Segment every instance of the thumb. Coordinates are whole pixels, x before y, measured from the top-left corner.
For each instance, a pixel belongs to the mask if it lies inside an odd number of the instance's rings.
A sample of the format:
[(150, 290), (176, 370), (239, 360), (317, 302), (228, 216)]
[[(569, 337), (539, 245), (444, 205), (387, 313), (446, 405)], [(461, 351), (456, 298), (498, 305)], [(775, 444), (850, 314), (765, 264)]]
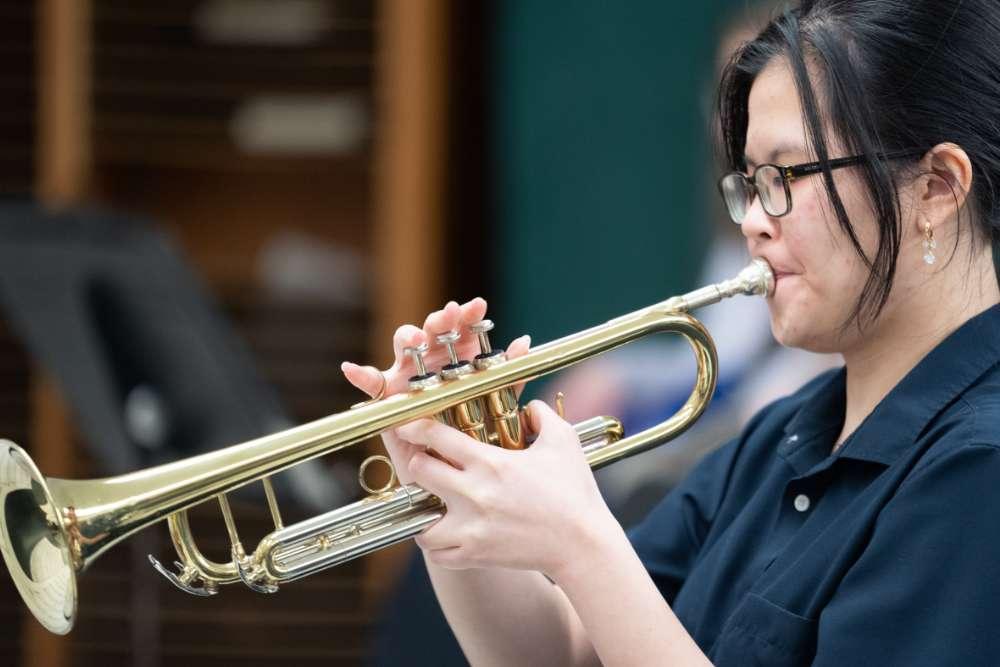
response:
[(569, 424), (554, 411), (548, 404), (543, 401), (535, 399), (528, 404), (528, 411), (530, 418), (531, 430), (540, 436), (547, 429), (560, 429), (569, 427)]

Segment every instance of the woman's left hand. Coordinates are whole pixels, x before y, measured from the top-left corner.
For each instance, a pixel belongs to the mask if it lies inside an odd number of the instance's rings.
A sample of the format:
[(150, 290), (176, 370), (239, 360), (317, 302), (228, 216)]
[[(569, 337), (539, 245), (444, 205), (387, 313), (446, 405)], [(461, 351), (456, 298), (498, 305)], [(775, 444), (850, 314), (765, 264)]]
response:
[(542, 401), (533, 401), (529, 406), (531, 429), (538, 436), (527, 450), (511, 450), (485, 445), (435, 420), (425, 419), (399, 427), (396, 435), (411, 443), (432, 449), (453, 465), (425, 453), (415, 453), (408, 466), (414, 482), (443, 499), (448, 509), (445, 517), (415, 539), (432, 563), (451, 569), (494, 567), (542, 571), (558, 583), (561, 573), (605, 535), (609, 520), (617, 525), (601, 496), (575, 430)]

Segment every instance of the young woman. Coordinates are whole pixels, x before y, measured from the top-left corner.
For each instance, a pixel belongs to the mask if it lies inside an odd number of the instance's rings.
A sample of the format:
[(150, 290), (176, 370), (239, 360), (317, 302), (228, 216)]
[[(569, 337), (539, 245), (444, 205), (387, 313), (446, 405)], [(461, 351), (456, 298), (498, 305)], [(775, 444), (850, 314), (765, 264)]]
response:
[[(719, 183), (731, 216), (741, 226), (751, 256), (769, 261), (778, 279), (769, 303), (773, 334), (784, 345), (842, 354), (845, 364), (759, 412), (740, 437), (712, 454), (628, 536), (605, 507), (570, 426), (539, 401), (530, 405), (538, 440), (525, 452), (485, 447), (430, 419), (403, 426), (383, 436), (402, 479), (430, 489), (448, 504), (447, 516), (418, 538), (440, 602), (472, 664), (823, 664), (995, 664), (1000, 658), (1000, 538), (994, 513), (1000, 499), (1000, 299), (992, 252), (1000, 227), (1000, 5), (992, 0), (816, 0), (781, 15), (734, 55), (721, 85), (720, 121), (730, 172)], [(400, 392), (413, 371), (401, 348), (483, 318), (487, 304), (479, 299), (430, 314), (422, 328), (403, 326), (395, 336), (396, 363), (385, 372), (345, 363), (347, 379), (370, 394)], [(511, 343), (510, 355), (523, 354), (530, 343), (526, 336)], [(425, 453), (431, 447), (450, 463)]]

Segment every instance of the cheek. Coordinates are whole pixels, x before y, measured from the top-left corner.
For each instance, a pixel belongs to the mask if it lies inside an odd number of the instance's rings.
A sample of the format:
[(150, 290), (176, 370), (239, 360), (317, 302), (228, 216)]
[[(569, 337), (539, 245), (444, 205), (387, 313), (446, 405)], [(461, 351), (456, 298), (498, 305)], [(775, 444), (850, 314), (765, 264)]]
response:
[(824, 209), (814, 197), (807, 197), (797, 209), (794, 219), (788, 219), (783, 225), (782, 229), (786, 248), (795, 269), (801, 272), (806, 282), (813, 282), (815, 278), (828, 272), (833, 264), (841, 264), (842, 245), (838, 240), (834, 232), (839, 231), (835, 223), (828, 220)]
[[(826, 292), (825, 286), (835, 288), (840, 296), (853, 296), (848, 286), (856, 285), (859, 275), (863, 283), (868, 271), (849, 237), (840, 226), (821, 180), (817, 177), (810, 187), (803, 187), (797, 202), (795, 224), (785, 228), (787, 245), (795, 260), (801, 262), (801, 268), (817, 290)], [(862, 203), (855, 183), (838, 183), (838, 189), (849, 219), (854, 221), (854, 229), (859, 242), (869, 255), (876, 242), (874, 224), (869, 224), (870, 213)]]
[(841, 326), (850, 316), (867, 273), (866, 268), (832, 214), (832, 208), (822, 204), (811, 188), (802, 188), (809, 196), (803, 196), (796, 202), (795, 217), (790, 216), (782, 223), (783, 243), (790, 259), (801, 273), (772, 310), (772, 326), (776, 339), (784, 344), (822, 352), (829, 352), (838, 350)]

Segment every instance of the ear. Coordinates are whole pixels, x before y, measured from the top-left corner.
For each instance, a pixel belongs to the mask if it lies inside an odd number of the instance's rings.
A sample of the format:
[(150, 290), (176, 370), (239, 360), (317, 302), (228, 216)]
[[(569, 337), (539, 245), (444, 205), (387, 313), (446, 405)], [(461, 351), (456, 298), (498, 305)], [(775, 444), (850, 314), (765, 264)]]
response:
[(942, 143), (935, 146), (925, 154), (920, 163), (920, 173), (916, 185), (916, 202), (924, 215), (918, 217), (935, 228), (949, 220), (953, 216), (964, 206), (972, 183), (972, 165), (967, 153), (958, 145), (951, 143)]

